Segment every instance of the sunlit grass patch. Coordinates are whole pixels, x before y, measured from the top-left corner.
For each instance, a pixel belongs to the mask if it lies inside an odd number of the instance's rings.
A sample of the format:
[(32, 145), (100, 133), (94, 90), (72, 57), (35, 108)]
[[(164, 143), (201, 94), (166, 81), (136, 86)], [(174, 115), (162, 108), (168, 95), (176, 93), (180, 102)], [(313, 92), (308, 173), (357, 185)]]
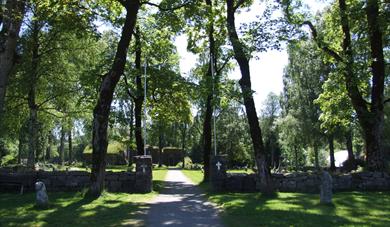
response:
[[(222, 217), (226, 226), (357, 226), (390, 226), (390, 192), (350, 192), (334, 193), (333, 205), (324, 205), (319, 203), (319, 194), (293, 193), (277, 193), (277, 196), (269, 197), (263, 196), (259, 193), (213, 193), (209, 191), (206, 194), (209, 200), (216, 204), (222, 211)], [(203, 175), (202, 171), (190, 170), (192, 171), (185, 170), (182, 172), (195, 183), (200, 185), (207, 190), (207, 184), (202, 183)]]

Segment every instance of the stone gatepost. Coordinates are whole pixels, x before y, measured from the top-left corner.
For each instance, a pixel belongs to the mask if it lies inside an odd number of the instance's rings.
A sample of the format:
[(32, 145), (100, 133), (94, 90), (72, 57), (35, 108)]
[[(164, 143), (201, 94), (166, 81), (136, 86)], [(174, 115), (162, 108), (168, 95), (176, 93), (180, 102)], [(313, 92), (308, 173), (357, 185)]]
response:
[(152, 182), (152, 157), (149, 155), (146, 155), (142, 156), (136, 156), (134, 157), (136, 165), (136, 171), (135, 188), (135, 192), (142, 193), (147, 193), (151, 192), (153, 187)]
[(223, 191), (224, 189), (224, 184), (227, 177), (227, 173), (226, 172), (227, 168), (226, 161), (226, 155), (216, 155), (218, 156), (214, 156), (211, 158), (210, 169), (210, 180), (211, 186), (213, 191)]

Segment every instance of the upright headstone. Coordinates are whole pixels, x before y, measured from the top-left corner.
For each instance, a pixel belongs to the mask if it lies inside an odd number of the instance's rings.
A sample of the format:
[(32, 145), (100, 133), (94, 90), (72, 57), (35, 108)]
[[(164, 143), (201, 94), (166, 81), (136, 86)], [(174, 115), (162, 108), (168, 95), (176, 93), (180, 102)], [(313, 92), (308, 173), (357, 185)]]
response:
[(331, 176), (327, 171), (323, 171), (321, 175), (320, 195), (320, 203), (327, 204), (331, 204), (332, 202), (332, 197), (333, 191), (332, 193), (333, 185), (333, 181)]
[(45, 184), (43, 182), (39, 181), (35, 183), (36, 197), (36, 205), (41, 208), (47, 208), (49, 204), (48, 196), (46, 190)]
[(135, 188), (136, 192), (143, 193), (148, 193), (152, 191), (152, 158), (149, 154), (144, 156), (136, 156), (134, 157), (136, 165), (136, 175)]
[(212, 188), (212, 190), (217, 191), (223, 191), (225, 181), (227, 177), (226, 169), (227, 171), (226, 164), (226, 156), (224, 155), (216, 155), (218, 156), (214, 156), (211, 158), (210, 169), (210, 180)]

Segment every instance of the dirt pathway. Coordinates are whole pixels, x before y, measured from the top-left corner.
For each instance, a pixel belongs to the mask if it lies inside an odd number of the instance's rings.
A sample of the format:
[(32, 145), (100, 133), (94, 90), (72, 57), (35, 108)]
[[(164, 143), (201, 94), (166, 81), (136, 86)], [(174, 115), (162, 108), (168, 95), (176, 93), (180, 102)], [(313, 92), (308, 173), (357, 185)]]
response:
[(150, 227), (159, 226), (211, 226), (222, 227), (221, 221), (218, 215), (218, 211), (212, 204), (208, 202), (201, 189), (196, 186), (178, 169), (170, 169), (167, 174), (165, 181), (164, 189), (161, 192), (154, 200), (150, 202), (150, 209), (147, 215), (146, 226)]

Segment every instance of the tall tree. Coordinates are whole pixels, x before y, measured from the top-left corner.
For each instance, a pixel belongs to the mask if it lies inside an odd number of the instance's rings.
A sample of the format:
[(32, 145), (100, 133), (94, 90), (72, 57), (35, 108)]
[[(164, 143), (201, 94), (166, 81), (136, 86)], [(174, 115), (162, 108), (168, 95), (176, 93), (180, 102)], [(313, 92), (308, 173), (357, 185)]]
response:
[(20, 30), (24, 16), (25, 10), (26, 0), (5, 0), (5, 6), (0, 5), (0, 25), (1, 29), (0, 34), (0, 120), (3, 110), (7, 84), (9, 76), (13, 67), (15, 63), (15, 59), (17, 55), (15, 50), (17, 45)]
[(291, 11), (292, 7), (291, 0), (282, 1), (285, 5), (286, 14), (290, 21), (301, 26), (306, 25), (309, 27), (313, 38), (321, 50), (322, 50), (337, 62), (340, 69), (341, 69), (347, 91), (353, 107), (356, 112), (359, 123), (362, 129), (365, 142), (367, 167), (371, 170), (382, 170), (386, 169), (386, 164), (383, 158), (382, 141), (383, 133), (384, 111), (384, 102), (385, 104), (384, 94), (385, 64), (383, 50), (383, 24), (380, 23), (381, 17), (379, 10), (379, 4), (377, 0), (367, 0), (366, 5), (361, 5), (362, 3), (358, 1), (360, 7), (353, 9), (358, 10), (361, 19), (366, 17), (366, 25), (367, 29), (365, 34), (368, 38), (370, 58), (369, 56), (371, 80), (369, 85), (371, 88), (369, 95), (370, 102), (366, 101), (363, 90), (359, 86), (359, 80), (358, 73), (354, 72), (354, 67), (357, 59), (355, 58), (356, 54), (351, 36), (351, 19), (350, 21), (352, 6), (357, 2), (350, 2), (354, 4), (347, 5), (345, 0), (337, 0), (339, 24), (341, 30), (342, 38), (341, 51), (339, 51), (329, 43), (324, 40), (315, 27), (312, 22), (303, 20), (300, 16), (293, 15)]
[(274, 189), (273, 188), (272, 181), (268, 167), (266, 158), (267, 156), (263, 143), (261, 130), (260, 128), (252, 93), (250, 73), (249, 60), (245, 51), (243, 43), (239, 39), (236, 29), (235, 18), (235, 13), (237, 9), (243, 5), (245, 1), (226, 0), (227, 6), (227, 26), (229, 38), (232, 45), (233, 46), (234, 56), (239, 65), (241, 73), (241, 78), (239, 81), (241, 88), (249, 126), (254, 152), (255, 160), (257, 168), (257, 173), (260, 180), (260, 190), (265, 193), (272, 193)]
[(110, 70), (104, 77), (100, 85), (98, 100), (93, 112), (93, 123), (92, 146), (93, 148), (92, 163), (91, 184), (89, 194), (96, 197), (100, 196), (103, 191), (104, 185), (106, 161), (105, 159), (108, 145), (107, 130), (111, 104), (115, 87), (124, 71), (127, 56), (127, 52), (134, 30), (137, 18), (138, 11), (140, 7), (140, 0), (118, 0), (126, 10), (125, 22), (122, 28), (121, 36), (117, 47), (115, 56)]

